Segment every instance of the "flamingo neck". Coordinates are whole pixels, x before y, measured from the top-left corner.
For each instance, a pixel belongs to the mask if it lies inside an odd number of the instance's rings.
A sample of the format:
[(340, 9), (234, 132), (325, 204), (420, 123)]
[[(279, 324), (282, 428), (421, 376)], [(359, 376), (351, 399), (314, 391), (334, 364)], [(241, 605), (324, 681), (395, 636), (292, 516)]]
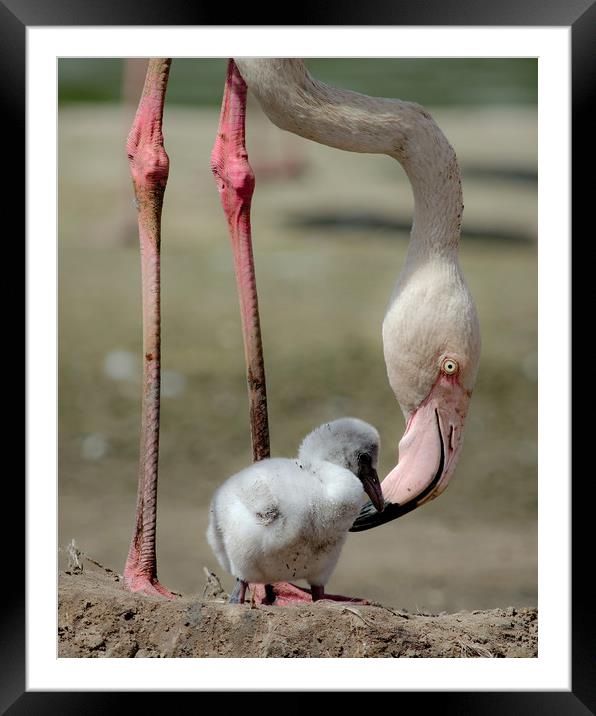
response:
[(280, 128), (325, 145), (353, 152), (387, 154), (398, 160), (403, 167), (411, 183), (414, 197), (414, 215), (409, 252), (413, 258), (437, 254), (457, 255), (463, 209), (460, 172), (455, 152), (438, 126), (425, 109), (416, 104), (399, 100), (373, 97), (329, 86), (312, 78), (301, 59), (234, 59), (250, 90), (256, 97), (270, 120)]

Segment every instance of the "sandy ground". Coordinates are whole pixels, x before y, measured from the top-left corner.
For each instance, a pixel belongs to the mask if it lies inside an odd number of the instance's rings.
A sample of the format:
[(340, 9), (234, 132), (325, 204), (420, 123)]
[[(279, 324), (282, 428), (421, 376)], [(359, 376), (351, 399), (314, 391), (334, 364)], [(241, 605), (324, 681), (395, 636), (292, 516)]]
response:
[[(369, 532), (350, 535), (328, 590), (365, 596), (415, 613), (522, 607), (537, 605), (537, 319), (536, 184), (524, 178), (536, 171), (536, 113), (530, 109), (510, 107), (430, 109), (456, 149), (463, 169), (465, 208), (460, 260), (480, 312), (483, 352), (460, 461), (449, 489), (437, 500), (395, 522)], [(249, 150), (258, 177), (252, 217), (266, 363), (273, 456), (294, 456), (301, 438), (317, 424), (348, 414), (372, 422), (381, 432), (381, 476), (393, 467), (404, 423), (388, 383), (382, 353), (381, 324), (391, 290), (406, 253), (412, 206), (411, 191), (402, 169), (388, 158), (340, 152), (297, 139), (291, 146), (306, 160), (306, 173), (295, 181), (263, 181), (258, 172), (258, 161), (279, 157), (287, 137), (253, 113), (249, 115)], [(140, 270), (136, 237), (123, 237), (126, 220), (135, 217), (123, 141), (129, 122), (115, 106), (62, 108), (59, 120), (59, 335), (59, 540), (62, 547), (74, 538), (83, 551), (117, 570), (122, 570), (133, 526), (137, 473), (141, 385)], [(167, 106), (165, 117), (166, 147), (172, 161), (163, 214), (162, 256), (163, 383), (158, 520), (158, 563), (160, 578), (169, 588), (187, 594), (202, 594), (203, 568), (218, 569), (205, 538), (208, 502), (220, 482), (250, 461), (243, 351), (229, 242), (209, 164), (218, 111)], [(362, 217), (379, 220), (381, 228), (358, 224)], [(341, 618), (357, 626), (358, 618), (345, 613)], [(326, 226), (312, 220), (321, 217), (336, 221)], [(231, 577), (220, 575), (225, 589), (231, 588)], [(406, 228), (381, 227), (393, 221)]]
[(201, 595), (182, 596), (171, 602), (129, 594), (123, 588), (120, 576), (84, 558), (82, 568), (61, 572), (59, 578), (59, 657), (124, 658), (167, 657), (354, 657), (525, 658), (537, 656), (537, 610), (532, 608), (462, 611), (452, 614), (413, 613), (380, 605), (363, 606), (329, 602), (289, 607), (228, 605), (217, 581), (211, 577)]

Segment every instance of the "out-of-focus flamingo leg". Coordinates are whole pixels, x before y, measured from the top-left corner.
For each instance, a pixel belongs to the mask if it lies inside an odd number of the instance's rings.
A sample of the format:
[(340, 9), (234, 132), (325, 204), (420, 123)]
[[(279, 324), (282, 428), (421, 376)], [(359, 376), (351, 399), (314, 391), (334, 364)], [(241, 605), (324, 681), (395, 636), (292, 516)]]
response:
[[(139, 98), (142, 94), (148, 62), (148, 58), (127, 58), (122, 61), (123, 68), (121, 84), (121, 110), (123, 127), (128, 131), (134, 118), (138, 106)], [(121, 213), (114, 238), (114, 242), (122, 246), (133, 247), (138, 244), (138, 218), (135, 214), (133, 204), (129, 195), (130, 180), (128, 177), (122, 199)]]
[(138, 212), (138, 221), (141, 255), (143, 311), (143, 386), (139, 473), (135, 527), (124, 571), (124, 584), (130, 591), (173, 599), (174, 595), (159, 583), (157, 576), (156, 543), (156, 525), (160, 400), (160, 238), (162, 205), (169, 169), (169, 160), (164, 147), (162, 128), (163, 110), (171, 58), (153, 58), (149, 60), (142, 96), (126, 144)]
[[(211, 164), (228, 224), (232, 243), (241, 313), (247, 374), (253, 459), (257, 461), (270, 456), (265, 376), (251, 235), (250, 216), (251, 201), (255, 185), (254, 174), (249, 164), (245, 141), (245, 124), (247, 87), (233, 60), (229, 60), (217, 138), (211, 155)], [(311, 592), (288, 583), (277, 583), (273, 585), (249, 585), (256, 603), (273, 603), (280, 605), (301, 602), (312, 602)], [(325, 595), (324, 599), (362, 603), (369, 602), (336, 595)]]

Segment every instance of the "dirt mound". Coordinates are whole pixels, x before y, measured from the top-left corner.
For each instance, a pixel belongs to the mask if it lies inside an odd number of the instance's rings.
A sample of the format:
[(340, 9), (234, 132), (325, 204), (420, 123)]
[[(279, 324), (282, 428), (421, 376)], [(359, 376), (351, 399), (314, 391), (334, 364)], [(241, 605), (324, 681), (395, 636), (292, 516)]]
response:
[(134, 595), (124, 590), (120, 576), (88, 559), (83, 559), (78, 566), (59, 574), (59, 657), (533, 657), (537, 656), (537, 610), (533, 608), (493, 610), (434, 615), (408, 613), (378, 605), (358, 606), (342, 603), (319, 603), (312, 606), (278, 607), (272, 606), (228, 605), (216, 579), (210, 578), (202, 596), (182, 596), (172, 602)]

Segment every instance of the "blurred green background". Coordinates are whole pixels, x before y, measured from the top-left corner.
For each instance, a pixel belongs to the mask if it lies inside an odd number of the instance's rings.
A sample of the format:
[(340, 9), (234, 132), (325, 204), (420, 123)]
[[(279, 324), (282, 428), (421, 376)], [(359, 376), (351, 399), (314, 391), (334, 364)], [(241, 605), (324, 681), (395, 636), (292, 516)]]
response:
[[(417, 101), (429, 109), (456, 150), (462, 168), (465, 208), (460, 260), (478, 307), (483, 339), (483, 353), (460, 462), (449, 489), (435, 501), (379, 529), (350, 536), (328, 590), (366, 596), (405, 608), (435, 611), (529, 605), (537, 602), (537, 220), (537, 62), (529, 59), (449, 59), (415, 60), (317, 59), (306, 62), (313, 74), (323, 81), (369, 94)], [(292, 456), (304, 434), (322, 421), (355, 414), (377, 426), (382, 436), (381, 475), (393, 467), (404, 422), (385, 375), (380, 328), (390, 294), (405, 255), (412, 212), (411, 188), (401, 167), (389, 157), (342, 153), (279, 131), (249, 100), (248, 151), (258, 181), (253, 206), (253, 232), (268, 385), (273, 455)], [(133, 525), (140, 417), (141, 326), (140, 272), (132, 193), (124, 146), (145, 70), (143, 60), (65, 59), (59, 62), (59, 535), (62, 546), (74, 538), (82, 550), (112, 568), (122, 570)], [(251, 461), (242, 343), (232, 263), (225, 222), (209, 166), (225, 73), (225, 59), (173, 60), (163, 125), (171, 169), (163, 211), (162, 253), (163, 387), (158, 524), (159, 573), (172, 590), (201, 593), (204, 565), (221, 572), (204, 538), (209, 500), (218, 483)]]
[[(428, 105), (491, 105), (508, 104), (535, 105), (537, 100), (537, 61), (528, 58), (522, 59), (377, 59), (308, 59), (309, 70), (315, 77), (330, 84), (375, 96), (393, 97), (398, 86), (402, 98)], [(77, 102), (116, 102), (120, 101), (123, 70), (123, 62), (119, 59), (79, 59), (59, 61), (59, 100), (61, 105)], [(192, 106), (219, 106), (221, 102), (222, 84), (227, 59), (176, 59), (168, 85), (168, 103)]]

